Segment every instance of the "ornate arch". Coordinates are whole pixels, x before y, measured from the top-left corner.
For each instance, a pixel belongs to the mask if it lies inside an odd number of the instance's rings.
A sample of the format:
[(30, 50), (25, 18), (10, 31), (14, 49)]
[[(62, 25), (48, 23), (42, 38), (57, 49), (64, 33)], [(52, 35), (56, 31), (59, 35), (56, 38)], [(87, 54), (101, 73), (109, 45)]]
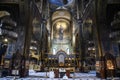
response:
[(61, 50), (57, 52), (56, 56), (58, 59), (59, 55), (63, 54), (61, 55), (64, 55), (65, 59), (67, 57), (67, 53), (65, 51)]

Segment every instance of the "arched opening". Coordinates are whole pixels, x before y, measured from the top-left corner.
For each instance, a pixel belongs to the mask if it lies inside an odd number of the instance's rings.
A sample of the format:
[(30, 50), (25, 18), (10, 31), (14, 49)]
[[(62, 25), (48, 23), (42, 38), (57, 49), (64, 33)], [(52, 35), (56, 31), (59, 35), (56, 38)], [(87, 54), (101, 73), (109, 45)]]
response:
[(65, 64), (65, 59), (67, 55), (66, 52), (62, 51), (58, 51), (57, 54), (57, 55), (59, 66), (63, 67)]

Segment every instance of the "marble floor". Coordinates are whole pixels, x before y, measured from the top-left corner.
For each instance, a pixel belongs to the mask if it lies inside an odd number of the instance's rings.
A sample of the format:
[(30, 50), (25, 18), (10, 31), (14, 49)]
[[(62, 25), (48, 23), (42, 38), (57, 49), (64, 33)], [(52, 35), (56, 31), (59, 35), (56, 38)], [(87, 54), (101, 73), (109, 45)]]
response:
[(30, 73), (29, 71), (29, 76), (25, 78), (19, 78), (19, 76), (9, 76), (0, 78), (0, 80), (120, 80), (120, 78), (111, 78), (113, 79), (109, 78), (105, 79), (101, 79), (97, 77), (96, 76), (96, 72), (95, 71), (91, 71), (87, 73), (72, 73), (70, 74), (71, 78), (66, 79), (60, 78), (50, 78), (49, 76), (49, 72), (37, 72), (37, 73), (33, 71), (31, 71)]
[(94, 77), (87, 77), (73, 78), (66, 79), (58, 78), (41, 78), (35, 77), (37, 78), (33, 77), (21, 78), (10, 77), (12, 78), (8, 77), (3, 77), (5, 78), (0, 78), (0, 80), (120, 80), (120, 78), (115, 78), (111, 79), (111, 78), (106, 79), (102, 79)]

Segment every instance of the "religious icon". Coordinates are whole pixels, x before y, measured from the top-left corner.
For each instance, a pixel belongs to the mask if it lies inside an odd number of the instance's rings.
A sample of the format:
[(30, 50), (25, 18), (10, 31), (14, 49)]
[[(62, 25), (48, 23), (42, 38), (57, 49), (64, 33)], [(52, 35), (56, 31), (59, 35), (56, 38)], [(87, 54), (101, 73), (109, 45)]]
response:
[(62, 40), (63, 40), (63, 29), (61, 25), (60, 24), (59, 33), (59, 39)]
[(114, 69), (114, 68), (113, 64), (111, 60), (107, 60), (107, 68), (110, 69)]

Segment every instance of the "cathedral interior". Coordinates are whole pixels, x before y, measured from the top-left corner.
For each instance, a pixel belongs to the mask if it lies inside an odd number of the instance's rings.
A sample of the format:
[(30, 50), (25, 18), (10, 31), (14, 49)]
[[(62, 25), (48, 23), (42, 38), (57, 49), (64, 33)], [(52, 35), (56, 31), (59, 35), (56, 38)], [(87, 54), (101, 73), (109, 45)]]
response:
[[(0, 68), (1, 72), (7, 70), (6, 75), (13, 75), (12, 70), (19, 70), (19, 76), (24, 77), (28, 75), (28, 70), (32, 69), (36, 71), (46, 72), (51, 70), (55, 71), (57, 77), (58, 70), (61, 68), (65, 69), (68, 74), (74, 72), (89, 72), (90, 70), (94, 70), (97, 72), (97, 76), (103, 78), (110, 76), (119, 76), (120, 72), (120, 0), (0, 0)], [(112, 74), (109, 73), (112, 72)]]

